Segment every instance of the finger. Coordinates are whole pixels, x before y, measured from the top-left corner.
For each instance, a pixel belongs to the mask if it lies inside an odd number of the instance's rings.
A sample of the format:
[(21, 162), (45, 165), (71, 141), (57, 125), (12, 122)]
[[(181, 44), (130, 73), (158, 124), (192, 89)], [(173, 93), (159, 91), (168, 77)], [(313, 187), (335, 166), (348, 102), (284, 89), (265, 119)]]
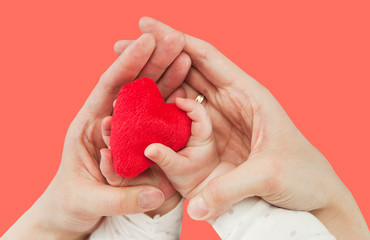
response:
[(224, 88), (232, 85), (236, 82), (247, 77), (251, 80), (254, 80), (250, 77), (221, 53), (213, 46), (207, 42), (196, 38), (189, 35), (185, 35), (186, 43), (184, 48), (184, 52), (188, 54), (192, 60), (193, 65), (208, 79), (213, 82), (211, 83), (219, 88)]
[(189, 216), (197, 220), (207, 220), (212, 219), (220, 215), (228, 209), (234, 204), (246, 198), (253, 196), (260, 196), (265, 194), (265, 191), (269, 190), (271, 182), (271, 175), (267, 174), (260, 174), (264, 171), (260, 171), (261, 166), (257, 167), (247, 163), (249, 160), (233, 170), (221, 176), (217, 177), (210, 181), (204, 189), (195, 197), (189, 202), (188, 209)]
[(201, 104), (191, 99), (177, 98), (175, 101), (176, 106), (187, 113), (188, 117), (192, 120), (191, 131), (191, 138), (187, 141), (193, 145), (199, 146), (199, 142), (203, 144), (212, 140), (212, 126), (210, 118), (205, 109)]
[(196, 90), (188, 84), (185, 82), (182, 84), (182, 88), (183, 86), (185, 93), (186, 91), (186, 98), (192, 99), (194, 100), (196, 99), (199, 94), (200, 96), (200, 92)]
[(169, 32), (162, 38), (156, 37), (156, 47), (154, 51), (152, 56), (139, 75), (138, 78), (143, 77), (147, 77), (152, 79), (157, 82), (165, 71), (181, 52), (185, 44), (185, 39), (183, 34), (177, 31), (173, 31)]
[(108, 116), (104, 118), (103, 119), (101, 123), (101, 127), (102, 137), (104, 142), (109, 149), (110, 147), (110, 142), (111, 130), (111, 126), (112, 116)]
[(139, 20), (139, 27), (143, 34), (144, 33), (150, 33), (154, 35), (157, 41), (164, 38), (170, 33), (177, 30), (175, 30), (167, 25), (162, 23), (161, 22), (150, 17), (145, 17), (147, 16), (143, 17)]
[(109, 149), (101, 149), (100, 152), (101, 154), (100, 169), (103, 175), (108, 183), (113, 186), (122, 186), (123, 180), (123, 178), (115, 172), (114, 168), (113, 163), (111, 152)]
[(162, 94), (163, 98), (165, 99), (176, 89), (183, 83), (186, 77), (191, 66), (191, 61), (189, 57), (184, 53), (180, 53), (166, 71), (157, 83), (157, 85)]
[(170, 96), (166, 99), (166, 103), (174, 103), (176, 98), (178, 97), (183, 98), (187, 97), (186, 96), (186, 93), (183, 87), (180, 87), (178, 88), (170, 94)]
[(144, 212), (155, 209), (162, 205), (165, 199), (163, 193), (157, 188), (147, 185), (131, 187), (115, 187), (103, 184), (99, 185), (93, 183), (78, 189), (80, 198), (80, 201), (75, 201), (75, 205), (76, 209), (80, 209), (85, 213), (89, 213), (90, 215), (103, 216), (123, 215), (128, 214), (134, 214)]
[(212, 102), (216, 102), (217, 101), (215, 98), (217, 89), (216, 89), (214, 85), (207, 80), (196, 68), (192, 67), (189, 71), (189, 72), (185, 80), (188, 85), (195, 90), (203, 94), (208, 100)]
[[(199, 71), (194, 68), (193, 67), (190, 71), (188, 76), (186, 80), (189, 84), (199, 92), (203, 94), (208, 98), (215, 95), (213, 93), (214, 91), (214, 85), (206, 80)], [(150, 33), (154, 35), (156, 38), (162, 38), (167, 34), (175, 30), (172, 29), (172, 28), (152, 18), (148, 17), (144, 17), (140, 19), (140, 21), (139, 25), (142, 32)]]
[(145, 150), (143, 154), (154, 162), (158, 164), (161, 169), (167, 174), (168, 173), (175, 172), (182, 168), (185, 168), (187, 159), (184, 157), (178, 154), (170, 148), (162, 144), (156, 143), (149, 145)]
[[(169, 95), (177, 89), (183, 82), (186, 77), (191, 66), (191, 61), (189, 56), (184, 53), (180, 53), (173, 62), (168, 68), (163, 75), (159, 80), (158, 85), (164, 99), (167, 99)], [(125, 49), (128, 45), (132, 44), (133, 40), (120, 40), (115, 43), (114, 48), (116, 54), (120, 55)], [(175, 97), (185, 97), (182, 93), (181, 95), (177, 95), (172, 97), (170, 102), (174, 102)]]
[[(204, 72), (207, 74), (207, 78), (211, 76), (216, 76), (215, 82), (219, 85), (224, 85), (224, 82), (230, 83), (231, 76), (223, 69), (230, 68), (230, 61), (220, 53), (211, 45), (203, 40), (197, 39), (188, 35), (185, 35), (185, 42), (186, 40), (184, 51), (189, 55), (192, 60), (193, 65), (199, 69), (203, 74)], [(139, 25), (142, 32), (154, 34), (155, 38), (162, 38), (172, 31), (176, 31), (174, 29), (159, 21), (149, 17), (144, 17), (140, 19)], [(226, 63), (226, 66), (222, 65)], [(224, 79), (219, 79), (221, 77)]]
[[(182, 85), (182, 89), (183, 87), (186, 94), (186, 98), (193, 99), (191, 100), (196, 100), (199, 95), (201, 95), (201, 93), (185, 82)], [(201, 103), (204, 106), (208, 109), (208, 105), (210, 104), (207, 100), (206, 96)], [(213, 99), (212, 93), (210, 96), (211, 99)]]
[(113, 48), (115, 53), (118, 55), (121, 55), (128, 46), (132, 44), (135, 40), (120, 40), (115, 43)]
[(88, 98), (83, 108), (83, 110), (94, 116), (106, 116), (111, 114), (112, 110), (112, 104), (122, 86), (134, 80), (149, 59), (155, 48), (155, 40), (151, 34), (144, 34), (125, 50), (102, 76), (100, 80)]
[[(192, 63), (204, 76), (206, 78), (210, 80), (212, 84), (219, 88), (225, 88), (235, 84), (237, 85), (242, 82), (248, 82), (251, 87), (261, 87), (253, 78), (248, 75), (217, 50), (217, 49), (210, 44), (204, 41), (185, 34), (185, 46), (183, 51), (189, 55), (192, 61)], [(150, 17), (143, 17), (140, 21), (140, 28), (142, 32), (151, 33), (157, 38), (165, 36), (169, 32), (174, 30), (170, 27)]]

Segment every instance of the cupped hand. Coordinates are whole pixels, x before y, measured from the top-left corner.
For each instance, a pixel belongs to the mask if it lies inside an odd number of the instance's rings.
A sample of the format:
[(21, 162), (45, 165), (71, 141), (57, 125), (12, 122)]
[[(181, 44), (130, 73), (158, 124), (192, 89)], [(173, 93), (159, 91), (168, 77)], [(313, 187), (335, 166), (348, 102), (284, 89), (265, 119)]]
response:
[[(186, 42), (183, 52), (189, 55), (192, 61), (192, 66), (182, 87), (186, 92), (188, 98), (194, 98), (200, 93), (205, 95), (206, 99), (205, 107), (211, 119), (217, 146), (221, 161), (233, 163), (236, 168), (210, 182), (200, 195), (190, 201), (198, 201), (201, 196), (209, 208), (209, 213), (201, 219), (209, 219), (218, 215), (226, 210), (233, 204), (247, 197), (258, 196), (275, 205), (286, 208), (304, 210), (311, 210), (323, 207), (330, 201), (333, 186), (342, 186), (328, 162), (300, 133), (291, 121), (281, 106), (269, 91), (235, 65), (207, 42), (185, 35)], [(144, 17), (139, 23), (142, 33), (150, 33), (156, 36), (164, 35), (173, 29), (153, 19)], [(115, 49), (123, 49), (127, 41), (120, 41), (116, 43)], [(334, 182), (327, 183), (329, 189), (324, 189), (323, 179)], [(321, 194), (315, 191), (319, 189), (324, 190)]]
[[(186, 91), (187, 97), (194, 98), (200, 93), (204, 94), (207, 99), (206, 108), (211, 118), (220, 157), (222, 161), (234, 164), (235, 168), (214, 179), (195, 197), (191, 199), (188, 208), (189, 215), (195, 219), (204, 220), (211, 219), (223, 213), (234, 204), (245, 198), (253, 196), (259, 196), (271, 204), (288, 209), (311, 211), (331, 229), (338, 236), (341, 228), (348, 224), (347, 234), (356, 234), (365, 236), (367, 228), (359, 209), (348, 190), (335, 173), (329, 163), (321, 153), (309, 143), (294, 125), (278, 102), (269, 91), (235, 65), (210, 44), (185, 34), (186, 43), (183, 52), (189, 55), (192, 61), (192, 66), (183, 87)], [(143, 33), (150, 33), (156, 36), (164, 35), (173, 29), (151, 18), (143, 17), (140, 22), (140, 28)], [(114, 49), (119, 50), (128, 41), (118, 41)], [(350, 208), (350, 215), (344, 213)], [(347, 215), (343, 217), (338, 215)]]
[(66, 135), (60, 167), (55, 177), (44, 193), (31, 208), (8, 230), (3, 239), (23, 239), (27, 237), (40, 239), (49, 237), (65, 239), (76, 239), (83, 238), (97, 227), (104, 216), (138, 213), (156, 209), (162, 205), (165, 199), (164, 193), (160, 189), (149, 182), (144, 185), (128, 187), (109, 186), (99, 170), (100, 150), (106, 147), (101, 132), (101, 123), (103, 118), (112, 114), (113, 102), (122, 86), (141, 76), (149, 77), (156, 81), (164, 98), (170, 101), (176, 97), (185, 95), (184, 89), (177, 89), (185, 78), (191, 63), (189, 57), (181, 52), (184, 45), (184, 36), (177, 32), (172, 32), (163, 36), (161, 41), (156, 41), (152, 34), (144, 34), (130, 45), (117, 59), (104, 74), (71, 124)]
[[(157, 43), (151, 34), (144, 34), (122, 53), (115, 62), (102, 76), (98, 84), (89, 97), (85, 104), (72, 123), (67, 133), (61, 166), (55, 178), (45, 194), (44, 200), (56, 196), (52, 204), (60, 207), (62, 212), (70, 222), (66, 221), (66, 229), (73, 229), (77, 232), (91, 232), (99, 222), (102, 216), (137, 213), (155, 209), (162, 205), (164, 198), (163, 193), (156, 187), (148, 185), (143, 185), (132, 187), (115, 187), (107, 185), (104, 178), (99, 170), (100, 149), (107, 147), (101, 136), (101, 122), (104, 117), (112, 114), (113, 102), (122, 86), (141, 76), (149, 77), (156, 81), (164, 98), (171, 96), (181, 96), (183, 92), (175, 90), (183, 81), (190, 64), (189, 57), (179, 54), (184, 44), (183, 35), (175, 33), (166, 34), (164, 41), (168, 47), (165, 57), (159, 49), (164, 48), (162, 44)], [(182, 72), (175, 71), (179, 64), (183, 67)], [(152, 201), (147, 201), (148, 197)]]

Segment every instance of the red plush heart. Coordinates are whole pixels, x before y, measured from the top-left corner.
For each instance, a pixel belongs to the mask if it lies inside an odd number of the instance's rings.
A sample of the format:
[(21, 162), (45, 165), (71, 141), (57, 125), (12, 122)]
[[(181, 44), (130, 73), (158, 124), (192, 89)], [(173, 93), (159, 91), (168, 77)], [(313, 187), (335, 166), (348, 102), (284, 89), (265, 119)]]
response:
[(191, 130), (191, 122), (186, 113), (179, 109), (173, 104), (167, 104), (162, 98), (161, 94), (154, 81), (148, 78), (141, 78), (122, 87), (117, 98), (112, 118), (111, 133), (111, 138), (110, 142), (115, 171), (123, 177), (133, 178), (155, 163), (145, 157), (144, 151), (147, 146), (153, 143), (161, 143), (177, 151), (185, 147), (186, 143), (190, 136)]

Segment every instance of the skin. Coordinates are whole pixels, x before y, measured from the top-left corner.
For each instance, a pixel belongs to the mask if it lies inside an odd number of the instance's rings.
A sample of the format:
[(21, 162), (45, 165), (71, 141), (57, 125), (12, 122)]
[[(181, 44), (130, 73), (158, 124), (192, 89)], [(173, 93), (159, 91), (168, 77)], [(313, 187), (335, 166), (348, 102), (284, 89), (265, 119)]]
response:
[[(192, 120), (191, 131), (191, 135), (184, 149), (177, 152), (162, 144), (156, 143), (152, 144), (145, 150), (144, 154), (149, 158), (158, 164), (149, 169), (137, 177), (129, 179), (122, 177), (115, 172), (110, 149), (102, 149), (102, 160), (100, 164), (100, 169), (109, 184), (116, 186), (125, 186), (133, 184), (141, 184), (146, 181), (153, 182), (160, 182), (161, 189), (165, 193), (174, 188), (184, 197), (189, 199), (198, 194), (211, 179), (215, 177), (214, 173), (220, 174), (235, 166), (231, 166), (220, 163), (210, 119), (204, 107), (200, 104), (191, 99), (176, 98), (175, 104), (180, 109), (187, 113), (188, 117)], [(109, 116), (102, 120), (102, 136), (108, 147), (110, 141), (111, 117)], [(180, 199), (177, 198), (172, 201), (178, 203)], [(166, 210), (173, 210), (169, 205)], [(189, 176), (189, 172), (194, 173)], [(151, 174), (146, 173), (150, 170)], [(166, 212), (162, 211), (162, 214)]]
[[(101, 136), (101, 121), (106, 116), (111, 115), (113, 108), (113, 102), (122, 86), (132, 81), (138, 76), (144, 76), (151, 77), (157, 84), (164, 98), (170, 101), (185, 94), (183, 89), (176, 90), (184, 80), (190, 66), (190, 58), (181, 52), (185, 43), (183, 35), (175, 31), (157, 38), (150, 34), (144, 34), (129, 46), (117, 59), (102, 76), (80, 111), (69, 127), (65, 140), (61, 164), (56, 175), (46, 190), (31, 208), (3, 235), (1, 239), (86, 239), (91, 232), (97, 227), (105, 216), (129, 214), (152, 211), (170, 211), (166, 208), (172, 207), (170, 199), (180, 198), (175, 190), (163, 192), (157, 187), (163, 187), (158, 181), (139, 186), (125, 187), (115, 187), (108, 184), (98, 168), (101, 159), (100, 150), (106, 146)], [(147, 201), (148, 197), (152, 201)]]
[[(324, 156), (300, 133), (278, 102), (268, 90), (240, 69), (210, 44), (185, 34), (185, 45), (183, 51), (191, 58), (192, 64), (183, 87), (188, 97), (193, 99), (200, 93), (204, 94), (207, 99), (206, 109), (211, 119), (216, 143), (221, 162), (230, 163), (239, 166), (234, 169), (210, 181), (199, 194), (192, 198), (188, 207), (188, 214), (195, 219), (202, 220), (209, 220), (223, 213), (234, 204), (247, 197), (258, 196), (276, 206), (294, 210), (309, 211), (321, 220), (332, 233), (339, 239), (370, 239), (370, 235), (365, 221), (352, 195), (336, 174)], [(164, 24), (148, 17), (140, 19), (139, 27), (143, 33), (150, 33), (158, 37), (165, 35), (175, 30)], [(131, 42), (123, 40), (116, 43), (115, 48), (117, 53)], [(161, 154), (164, 158), (170, 157), (164, 150)]]
[[(191, 199), (188, 209), (189, 214), (197, 219), (211, 219), (223, 212), (233, 204), (247, 197), (258, 196), (275, 205), (291, 209), (310, 211), (321, 220), (338, 239), (370, 239), (366, 224), (352, 195), (337, 176), (323, 155), (317, 150), (301, 135), (277, 101), (270, 92), (236, 66), (209, 44), (201, 40), (182, 34), (159, 22), (149, 18), (143, 18), (140, 22), (140, 27), (144, 35), (136, 41), (119, 41), (114, 48), (120, 55), (116, 62), (104, 73), (83, 107), (71, 124), (66, 137), (60, 169), (46, 191), (37, 201), (5, 234), (1, 239), (85, 239), (99, 224), (104, 216), (144, 212), (156, 209), (161, 206), (166, 196), (156, 187), (146, 185), (131, 187), (115, 187), (108, 184), (99, 169), (100, 149), (107, 147), (101, 136), (101, 122), (104, 117), (111, 115), (113, 102), (121, 86), (141, 76), (150, 77), (157, 82), (162, 94), (168, 101), (172, 101), (177, 97), (186, 97), (194, 99), (200, 92), (207, 97), (206, 109), (211, 119), (216, 143), (219, 153), (221, 162), (229, 162), (239, 167), (210, 181), (202, 191)], [(140, 202), (140, 193), (152, 199), (151, 206), (146, 202)], [(184, 66), (190, 67), (190, 61), (192, 65), (189, 71), (183, 72)], [(178, 87), (186, 75), (186, 83)]]

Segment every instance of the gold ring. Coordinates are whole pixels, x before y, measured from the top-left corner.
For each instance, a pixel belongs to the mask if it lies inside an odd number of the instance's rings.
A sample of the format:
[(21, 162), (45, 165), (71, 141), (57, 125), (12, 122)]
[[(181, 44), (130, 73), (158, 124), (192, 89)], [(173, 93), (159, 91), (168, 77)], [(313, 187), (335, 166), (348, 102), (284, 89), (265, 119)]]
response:
[(195, 100), (197, 102), (201, 104), (205, 98), (206, 97), (202, 94), (200, 94), (200, 96), (199, 94)]

